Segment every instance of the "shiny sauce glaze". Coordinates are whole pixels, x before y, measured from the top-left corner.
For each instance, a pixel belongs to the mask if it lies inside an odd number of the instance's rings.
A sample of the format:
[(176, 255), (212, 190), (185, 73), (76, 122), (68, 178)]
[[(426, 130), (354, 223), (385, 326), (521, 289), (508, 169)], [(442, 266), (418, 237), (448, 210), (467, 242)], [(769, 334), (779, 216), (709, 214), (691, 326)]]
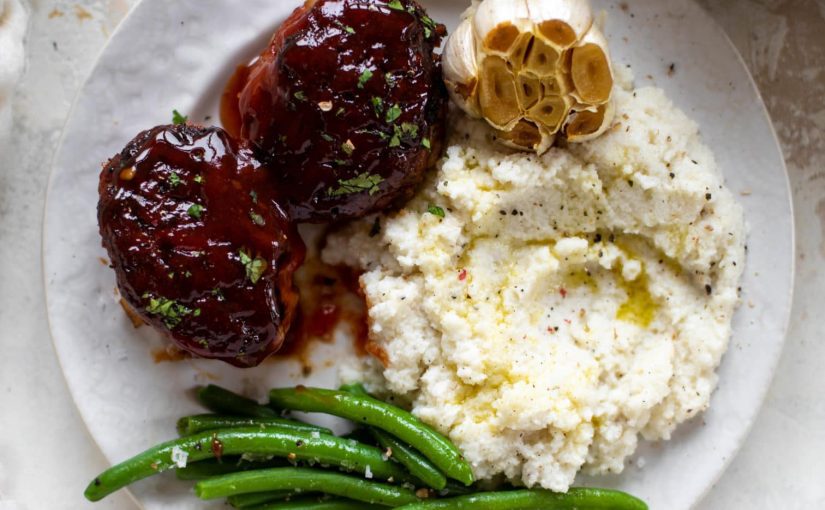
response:
[(307, 262), (296, 275), (296, 280), (301, 292), (300, 312), (282, 349), (271, 359), (275, 360), (287, 358), (299, 361), (306, 376), (317, 368), (312, 358), (313, 347), (317, 342), (332, 343), (338, 331), (346, 331), (352, 340), (355, 352), (362, 355), (367, 352), (364, 348), (368, 332), (365, 300), (358, 281), (358, 274), (346, 267), (335, 267), (324, 264), (316, 258), (310, 257)]
[(199, 357), (219, 359), (240, 367), (254, 366), (281, 347), (297, 311), (298, 295), (293, 283), (293, 274), (303, 260), (305, 248), (296, 230), (274, 198), (277, 186), (246, 144), (233, 140), (221, 129), (180, 125), (155, 127), (138, 135), (126, 148), (107, 163), (100, 174), (98, 216), (101, 235), (116, 274), (122, 297), (143, 320), (169, 335), (180, 348)]
[(238, 98), (238, 107), (223, 105), (223, 124), (234, 131), (240, 123), (240, 136), (255, 143), (271, 158), (269, 162), (278, 179), (288, 212), (295, 221), (319, 222), (354, 218), (388, 208), (410, 198), (427, 170), (441, 154), (448, 96), (441, 80), (440, 59), (434, 52), (446, 30), (433, 22), (413, 0), (319, 0), (313, 4), (297, 9), (275, 34), (269, 46), (248, 69), (240, 68), (228, 85), (224, 102)]

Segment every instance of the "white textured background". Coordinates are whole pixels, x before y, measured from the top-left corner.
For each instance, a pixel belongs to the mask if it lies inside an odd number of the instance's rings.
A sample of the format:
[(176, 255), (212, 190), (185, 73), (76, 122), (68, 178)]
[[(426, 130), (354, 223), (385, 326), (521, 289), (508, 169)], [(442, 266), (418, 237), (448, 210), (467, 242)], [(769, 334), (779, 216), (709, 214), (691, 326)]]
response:
[[(81, 423), (66, 388), (49, 340), (40, 272), (40, 230), (46, 182), (52, 155), (72, 100), (104, 42), (135, 0), (29, 0), (30, 20), (27, 48), (27, 69), (12, 101), (14, 128), (10, 139), (0, 139), (0, 510), (87, 509), (81, 493), (89, 479), (106, 466)], [(788, 162), (795, 203), (798, 250), (796, 295), (788, 342), (771, 391), (745, 447), (700, 508), (705, 509), (825, 509), (825, 340), (825, 150), (825, 0), (699, 0), (726, 29), (755, 75), (773, 117)], [(136, 506), (120, 494), (94, 506), (99, 509), (131, 509)]]

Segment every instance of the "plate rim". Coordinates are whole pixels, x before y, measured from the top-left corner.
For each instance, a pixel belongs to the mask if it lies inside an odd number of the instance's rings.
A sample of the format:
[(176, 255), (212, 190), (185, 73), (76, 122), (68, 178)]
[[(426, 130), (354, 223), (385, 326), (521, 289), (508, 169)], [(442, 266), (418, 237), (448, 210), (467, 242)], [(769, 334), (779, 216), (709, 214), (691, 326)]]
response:
[[(790, 245), (789, 260), (789, 285), (786, 291), (787, 303), (781, 313), (784, 318), (776, 345), (776, 352), (771, 359), (768, 374), (754, 393), (758, 396), (758, 404), (753, 409), (732, 446), (731, 454), (722, 460), (721, 467), (709, 480), (704, 489), (689, 507), (697, 508), (722, 478), (747, 441), (765, 404), (766, 397), (774, 381), (786, 344), (795, 301), (797, 254), (796, 210), (787, 165), (787, 160), (767, 105), (748, 64), (722, 25), (696, 0), (686, 0), (701, 11), (717, 33), (721, 34), (747, 77), (748, 86), (758, 99), (759, 112), (766, 122), (773, 145), (781, 159), (776, 170), (781, 172), (788, 209)], [(41, 281), (46, 311), (46, 321), (53, 353), (60, 368), (61, 376), (80, 419), (86, 436), (106, 461), (114, 464), (92, 433), (85, 414), (81, 410), (75, 390), (68, 378), (57, 342), (51, 314), (46, 252), (49, 203), (53, 195), (53, 188), (57, 173), (57, 162), (63, 150), (68, 132), (67, 128), (76, 113), (81, 97), (113, 42), (128, 26), (137, 11), (150, 2), (139, 0), (134, 3), (103, 44), (73, 98), (72, 103), (61, 128), (58, 142), (51, 158), (45, 196), (42, 204), (40, 247)], [(145, 510), (145, 506), (129, 486), (123, 490), (138, 508)], [(724, 354), (728, 354), (731, 347), (730, 343)], [(446, 0), (450, 2), (458, 2), (462, 0)], [(717, 392), (718, 386), (711, 395)]]

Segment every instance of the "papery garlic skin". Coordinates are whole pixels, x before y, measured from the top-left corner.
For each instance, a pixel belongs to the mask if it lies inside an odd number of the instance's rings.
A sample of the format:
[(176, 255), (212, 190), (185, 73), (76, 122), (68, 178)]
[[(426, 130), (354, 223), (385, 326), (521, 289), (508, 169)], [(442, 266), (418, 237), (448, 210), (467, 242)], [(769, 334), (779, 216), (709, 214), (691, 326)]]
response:
[(588, 0), (483, 0), (474, 2), (464, 14), (462, 22), (446, 42), (443, 60), (444, 78), (454, 102), (472, 117), (483, 118), (498, 131), (498, 139), (507, 146), (542, 153), (551, 147), (558, 135), (564, 135), (568, 141), (577, 142), (595, 138), (608, 128), (613, 118), (612, 97), (613, 73), (606, 39), (594, 22)]

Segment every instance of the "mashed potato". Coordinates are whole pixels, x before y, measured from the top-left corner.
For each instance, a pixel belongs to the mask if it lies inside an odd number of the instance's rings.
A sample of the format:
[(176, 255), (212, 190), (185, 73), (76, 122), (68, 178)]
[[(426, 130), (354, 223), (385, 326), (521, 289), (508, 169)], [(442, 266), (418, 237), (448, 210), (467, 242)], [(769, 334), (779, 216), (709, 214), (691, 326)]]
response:
[(382, 362), (366, 360), (350, 378), (367, 378), (381, 388), (408, 399), (415, 414), (450, 437), (461, 448), (478, 478), (486, 479), (501, 474), (518, 483), (565, 492), (580, 469), (592, 474), (619, 472), (641, 436), (650, 440), (667, 439), (676, 426), (706, 409), (716, 382), (715, 369), (727, 347), (744, 257), (744, 225), (742, 210), (723, 183), (711, 153), (700, 141), (697, 125), (676, 109), (658, 88), (617, 92), (617, 122), (606, 135), (590, 143), (552, 150), (543, 156), (503, 151), (481, 123), (456, 116), (447, 153), (430, 181), (404, 209), (387, 217), (366, 219), (329, 236), (323, 256), (327, 263), (349, 265), (364, 271), (360, 281), (367, 298), (371, 341)]

